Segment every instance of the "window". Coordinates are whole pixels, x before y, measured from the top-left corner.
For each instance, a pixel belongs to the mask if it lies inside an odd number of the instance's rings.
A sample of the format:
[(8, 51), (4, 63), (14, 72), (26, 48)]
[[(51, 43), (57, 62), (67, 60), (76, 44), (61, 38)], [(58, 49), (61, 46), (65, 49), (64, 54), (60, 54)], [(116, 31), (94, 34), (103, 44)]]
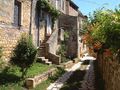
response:
[(58, 9), (58, 0), (56, 0), (56, 9)]
[(62, 10), (64, 10), (64, 0), (62, 0)]
[(20, 2), (16, 0), (15, 0), (14, 9), (14, 25), (17, 26), (21, 26), (21, 2)]
[(61, 5), (61, 10), (64, 10), (64, 0), (60, 0), (60, 5), (61, 3), (60, 7)]

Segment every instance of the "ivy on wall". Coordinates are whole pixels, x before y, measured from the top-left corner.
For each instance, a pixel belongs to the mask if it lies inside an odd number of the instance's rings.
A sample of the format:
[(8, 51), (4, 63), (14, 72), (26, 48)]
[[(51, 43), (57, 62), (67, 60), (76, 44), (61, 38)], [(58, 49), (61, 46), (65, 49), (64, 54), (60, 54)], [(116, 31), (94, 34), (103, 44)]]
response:
[(57, 19), (60, 14), (60, 12), (54, 7), (46, 0), (39, 0), (37, 4), (37, 10), (43, 10), (49, 13), (50, 13), (50, 14), (52, 18), (52, 25), (53, 23), (52, 28), (54, 24), (56, 19)]

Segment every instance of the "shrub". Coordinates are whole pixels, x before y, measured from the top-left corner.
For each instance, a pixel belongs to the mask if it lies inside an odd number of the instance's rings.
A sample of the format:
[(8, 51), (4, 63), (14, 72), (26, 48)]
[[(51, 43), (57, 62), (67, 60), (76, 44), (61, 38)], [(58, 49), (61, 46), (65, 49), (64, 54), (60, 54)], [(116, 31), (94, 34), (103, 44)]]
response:
[(27, 35), (22, 35), (21, 39), (18, 41), (18, 43), (13, 52), (13, 55), (11, 59), (11, 63), (15, 65), (16, 65), (21, 68), (22, 76), (23, 79), (26, 74), (28, 69), (31, 65), (32, 65), (35, 60), (37, 50), (33, 44), (32, 37)]
[(90, 16), (90, 21), (88, 27), (88, 32), (85, 34), (86, 40), (90, 47), (92, 47), (95, 52), (103, 53), (107, 54), (105, 56), (111, 57), (115, 54), (119, 54), (120, 48), (120, 22), (119, 23), (120, 19), (120, 9), (118, 8), (117, 10), (117, 8), (114, 10), (110, 10), (102, 9), (95, 11), (91, 17)]
[(2, 59), (2, 47), (0, 47), (0, 69), (3, 69), (4, 67), (4, 63)]

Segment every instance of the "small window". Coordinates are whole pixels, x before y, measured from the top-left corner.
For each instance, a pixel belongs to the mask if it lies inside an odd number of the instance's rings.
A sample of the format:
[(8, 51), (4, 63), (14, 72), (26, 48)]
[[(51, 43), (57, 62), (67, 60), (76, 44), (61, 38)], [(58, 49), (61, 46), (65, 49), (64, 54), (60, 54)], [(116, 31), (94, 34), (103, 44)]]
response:
[(60, 0), (60, 6), (61, 10), (64, 10), (64, 0)]
[(20, 2), (16, 0), (15, 0), (14, 9), (14, 25), (17, 26), (21, 26), (21, 2)]
[(64, 10), (64, 0), (62, 0), (62, 10)]

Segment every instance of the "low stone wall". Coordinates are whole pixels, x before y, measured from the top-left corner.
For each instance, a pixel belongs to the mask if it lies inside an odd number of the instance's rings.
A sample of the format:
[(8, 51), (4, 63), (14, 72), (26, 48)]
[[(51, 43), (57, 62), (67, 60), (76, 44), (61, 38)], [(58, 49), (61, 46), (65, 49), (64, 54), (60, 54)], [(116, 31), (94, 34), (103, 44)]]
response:
[(112, 60), (106, 59), (101, 55), (99, 55), (98, 58), (98, 64), (100, 71), (101, 74), (103, 78), (103, 82), (105, 83), (105, 90), (120, 90), (120, 65), (117, 59)]
[(72, 62), (74, 61), (69, 61), (64, 64), (64, 68), (68, 68), (72, 67), (74, 63)]
[(76, 59), (69, 61), (65, 63), (64, 64), (64, 68), (71, 68), (75, 63), (79, 62), (79, 59), (76, 58)]
[(47, 42), (48, 50), (50, 53), (56, 54), (56, 52), (58, 48), (57, 49), (58, 45), (57, 47), (58, 43), (58, 30), (55, 30), (50, 37)]
[(34, 88), (39, 84), (44, 81), (48, 79), (48, 77), (52, 76), (55, 72), (56, 70), (57, 69), (53, 68), (44, 73), (39, 75), (32, 78), (27, 78), (25, 82), (26, 87), (30, 89), (30, 88)]
[(61, 57), (57, 55), (50, 53), (49, 54), (50, 62), (51, 60), (53, 64), (54, 63), (58, 65), (61, 63)]
[(52, 60), (52, 63), (56, 64), (60, 64), (61, 63), (61, 59), (60, 56), (56, 55), (56, 53), (58, 49), (58, 30), (55, 30), (50, 37), (47, 42), (45, 48), (46, 46), (46, 58), (48, 58), (51, 62)]

